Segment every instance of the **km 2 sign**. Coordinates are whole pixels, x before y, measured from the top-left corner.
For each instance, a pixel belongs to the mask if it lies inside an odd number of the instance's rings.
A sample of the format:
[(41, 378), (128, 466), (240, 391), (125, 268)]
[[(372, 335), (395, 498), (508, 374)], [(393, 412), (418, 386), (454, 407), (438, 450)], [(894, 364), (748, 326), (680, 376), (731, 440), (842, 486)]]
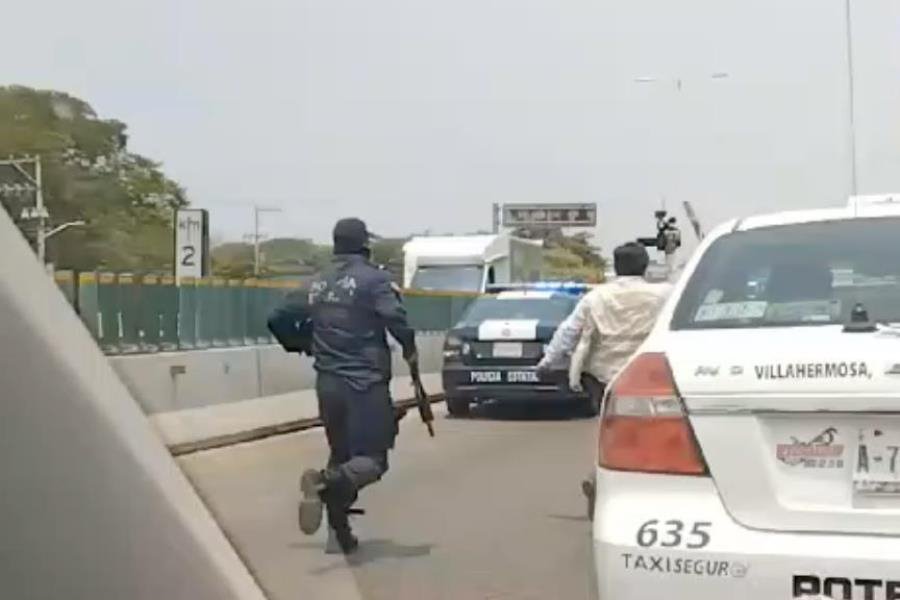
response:
[(209, 235), (208, 212), (203, 209), (179, 209), (176, 213), (174, 226), (175, 232), (175, 263), (174, 268), (176, 279), (179, 283), (182, 278), (189, 277), (199, 278), (208, 275), (209, 254)]

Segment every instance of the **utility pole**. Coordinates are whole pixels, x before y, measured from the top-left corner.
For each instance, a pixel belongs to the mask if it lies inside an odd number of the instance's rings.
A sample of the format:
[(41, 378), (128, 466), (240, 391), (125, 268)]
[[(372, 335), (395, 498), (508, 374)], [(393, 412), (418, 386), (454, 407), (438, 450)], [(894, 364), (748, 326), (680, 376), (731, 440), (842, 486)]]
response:
[(259, 208), (254, 204), (254, 232), (253, 236), (254, 254), (254, 276), (258, 277), (260, 269), (259, 248), (260, 237), (259, 232)]
[(254, 249), (254, 274), (257, 278), (260, 273), (261, 260), (260, 259), (260, 241), (265, 238), (265, 235), (260, 233), (259, 227), (260, 213), (272, 213), (281, 212), (281, 208), (267, 207), (262, 207), (254, 204), (253, 208), (254, 214), (254, 232), (250, 237), (252, 241)]
[(35, 156), (35, 184), (36, 188), (35, 195), (35, 206), (38, 217), (37, 240), (37, 252), (39, 260), (42, 266), (45, 264), (46, 248), (46, 231), (45, 233), (46, 220), (49, 216), (44, 206), (44, 202), (42, 184), (42, 172), (40, 156)]
[[(0, 160), (0, 166), (11, 167), (24, 182), (20, 184), (0, 184), (0, 194), (5, 193), (18, 194), (34, 192), (34, 206), (27, 206), (22, 209), (20, 216), (21, 220), (32, 220), (37, 221), (36, 234), (36, 246), (38, 258), (43, 265), (45, 261), (47, 232), (46, 230), (49, 214), (44, 203), (42, 179), (42, 170), (41, 159), (39, 155), (20, 158), (9, 158), (5, 160)], [(33, 174), (24, 169), (26, 165), (31, 165), (33, 169)]]

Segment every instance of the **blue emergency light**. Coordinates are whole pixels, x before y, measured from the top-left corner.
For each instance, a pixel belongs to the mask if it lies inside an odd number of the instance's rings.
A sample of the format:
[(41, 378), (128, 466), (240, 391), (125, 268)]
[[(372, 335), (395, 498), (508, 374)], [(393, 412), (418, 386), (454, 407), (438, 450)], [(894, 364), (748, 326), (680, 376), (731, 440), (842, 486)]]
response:
[(551, 292), (574, 296), (581, 296), (588, 292), (592, 286), (588, 284), (580, 282), (556, 282), (544, 281), (542, 282), (495, 284), (487, 286), (488, 293), (495, 293), (511, 291), (530, 291)]

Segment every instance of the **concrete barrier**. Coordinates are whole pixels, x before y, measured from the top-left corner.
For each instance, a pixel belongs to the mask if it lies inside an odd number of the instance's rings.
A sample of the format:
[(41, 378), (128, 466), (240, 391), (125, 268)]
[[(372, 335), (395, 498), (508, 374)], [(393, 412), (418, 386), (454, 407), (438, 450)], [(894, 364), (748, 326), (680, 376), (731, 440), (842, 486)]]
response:
[(199, 496), (174, 461), (89, 334), (4, 211), (0, 210), (0, 341), (3, 351), (0, 367), (0, 468), (2, 474), (0, 580), (2, 598), (38, 598), (155, 600), (173, 598), (197, 600), (266, 600), (262, 591)]
[(205, 351), (181, 352), (109, 357), (110, 362), (117, 373), (147, 414), (202, 407), (214, 404), (232, 402), (261, 395), (256, 347), (226, 349), (212, 349)]
[(302, 390), (313, 389), (315, 382), (315, 374), (312, 358), (285, 352), (280, 346), (268, 346), (259, 348), (258, 352), (260, 379), (260, 396), (268, 396), (287, 393)]
[[(127, 356), (109, 356), (109, 362), (148, 415), (200, 408), (314, 388), (315, 376), (311, 359), (284, 352), (280, 346), (253, 346)], [(419, 333), (417, 337), (422, 373), (435, 373), (440, 370), (444, 333)], [(401, 376), (409, 374), (398, 348), (394, 348), (394, 375)]]

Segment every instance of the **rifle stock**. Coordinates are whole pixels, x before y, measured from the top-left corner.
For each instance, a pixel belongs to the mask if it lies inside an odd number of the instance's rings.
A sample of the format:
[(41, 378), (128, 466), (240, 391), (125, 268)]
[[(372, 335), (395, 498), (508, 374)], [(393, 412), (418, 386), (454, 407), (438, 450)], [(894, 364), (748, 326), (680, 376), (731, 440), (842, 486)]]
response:
[(413, 383), (415, 396), (420, 417), (422, 421), (427, 427), (430, 437), (435, 437), (435, 432), (433, 424), (434, 417), (431, 405), (422, 383), (418, 365), (417, 363), (410, 363), (410, 373)]

